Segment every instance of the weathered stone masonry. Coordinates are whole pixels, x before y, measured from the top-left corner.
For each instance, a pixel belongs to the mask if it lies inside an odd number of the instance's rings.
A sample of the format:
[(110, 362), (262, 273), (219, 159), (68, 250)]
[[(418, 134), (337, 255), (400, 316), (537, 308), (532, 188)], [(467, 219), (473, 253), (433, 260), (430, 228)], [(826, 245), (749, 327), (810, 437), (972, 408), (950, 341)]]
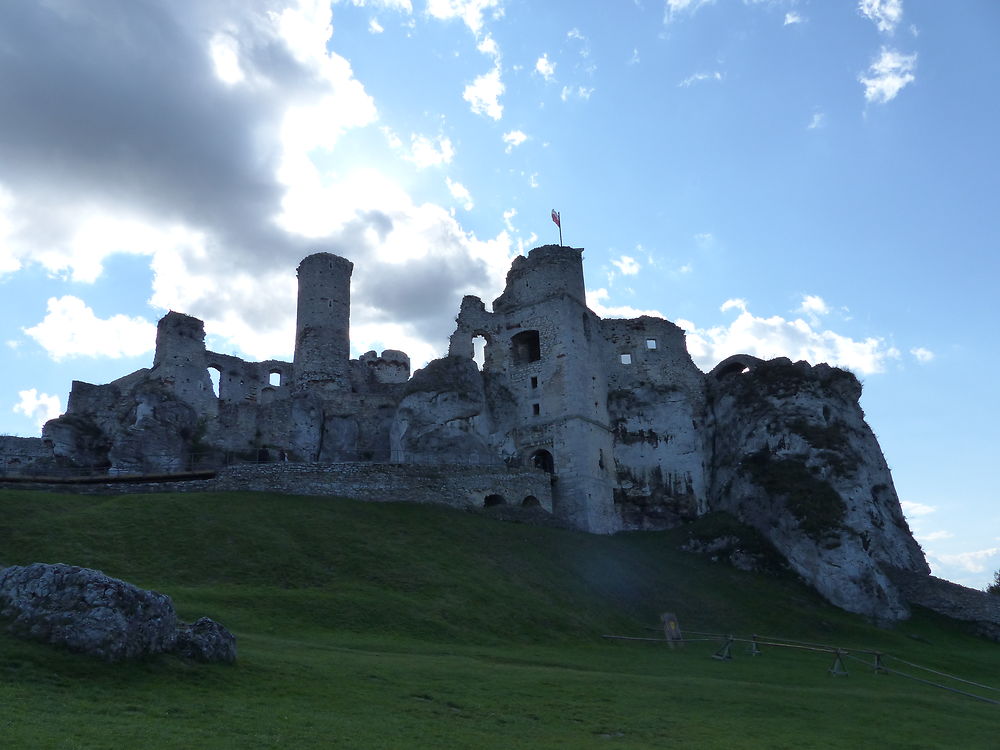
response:
[[(46, 424), (41, 439), (0, 439), (0, 457), (9, 471), (42, 473), (60, 465), (95, 467), (113, 474), (145, 474), (222, 467), (235, 459), (262, 464), (222, 470), (212, 487), (448, 502), (461, 507), (498, 505), (539, 507), (566, 525), (593, 532), (668, 528), (713, 510), (727, 510), (766, 535), (796, 570), (839, 607), (889, 621), (907, 616), (906, 602), (885, 570), (928, 574), (926, 562), (906, 526), (887, 466), (858, 403), (861, 386), (852, 374), (828, 366), (735, 355), (705, 375), (691, 361), (682, 329), (664, 319), (603, 320), (586, 307), (582, 250), (549, 244), (513, 261), (503, 293), (489, 306), (474, 296), (463, 298), (447, 355), (410, 375), (409, 358), (401, 351), (369, 352), (350, 360), (350, 261), (327, 253), (311, 254), (300, 266), (294, 361), (251, 362), (205, 350), (203, 322), (173, 311), (159, 321), (153, 365), (103, 386), (74, 382), (66, 414)], [(473, 339), (486, 340), (482, 368), (473, 361)], [(213, 391), (209, 369), (219, 372), (219, 393)]]

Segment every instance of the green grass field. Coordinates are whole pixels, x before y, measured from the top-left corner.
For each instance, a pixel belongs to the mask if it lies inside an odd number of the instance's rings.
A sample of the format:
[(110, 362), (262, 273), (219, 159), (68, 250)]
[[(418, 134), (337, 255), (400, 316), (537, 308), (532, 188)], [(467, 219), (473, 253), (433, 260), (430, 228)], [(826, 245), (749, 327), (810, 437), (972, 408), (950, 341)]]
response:
[[(830, 676), (830, 654), (773, 648), (754, 658), (738, 643), (729, 662), (712, 659), (719, 642), (694, 642), (674, 651), (659, 643), (606, 640), (602, 634), (654, 637), (659, 611), (675, 611), (684, 630), (783, 637), (887, 654), (1000, 688), (1000, 646), (971, 636), (955, 623), (922, 611), (894, 630), (880, 630), (825, 603), (791, 577), (758, 577), (676, 550), (684, 531), (598, 536), (513, 523), (440, 507), (242, 493), (132, 496), (102, 498), (0, 491), (0, 566), (59, 561), (93, 568), (172, 596), (181, 618), (213, 617), (237, 634), (239, 654), (236, 666), (193, 665), (165, 655), (142, 663), (112, 665), (0, 634), (0, 748), (868, 748), (1000, 748), (1000, 707), (871, 669), (848, 658), (849, 677)], [(957, 685), (995, 700), (1000, 693)]]

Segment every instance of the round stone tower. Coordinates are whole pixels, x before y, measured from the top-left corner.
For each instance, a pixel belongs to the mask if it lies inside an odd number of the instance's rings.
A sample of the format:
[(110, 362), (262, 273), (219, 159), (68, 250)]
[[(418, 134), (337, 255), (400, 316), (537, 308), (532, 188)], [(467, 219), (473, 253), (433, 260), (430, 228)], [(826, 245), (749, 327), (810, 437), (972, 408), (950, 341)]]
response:
[(494, 311), (503, 311), (534, 303), (557, 295), (566, 295), (585, 306), (586, 300), (582, 262), (582, 249), (553, 245), (547, 245), (532, 249), (527, 257), (521, 256), (515, 258), (507, 275), (504, 293), (494, 301)]
[(304, 258), (297, 268), (298, 286), (296, 340), (294, 356), (295, 380), (298, 389), (346, 390), (350, 388), (349, 368), (350, 352), (349, 326), (350, 312), (350, 284), (353, 264), (344, 258), (328, 253), (317, 253)]

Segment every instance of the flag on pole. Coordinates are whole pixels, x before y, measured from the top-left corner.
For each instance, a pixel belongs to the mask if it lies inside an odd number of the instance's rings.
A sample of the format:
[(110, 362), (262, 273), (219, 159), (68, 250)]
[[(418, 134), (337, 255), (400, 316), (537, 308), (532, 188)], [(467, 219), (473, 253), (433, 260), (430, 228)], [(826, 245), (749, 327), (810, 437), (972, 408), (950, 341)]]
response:
[(552, 209), (551, 216), (553, 222), (561, 229), (560, 214), (554, 209)]

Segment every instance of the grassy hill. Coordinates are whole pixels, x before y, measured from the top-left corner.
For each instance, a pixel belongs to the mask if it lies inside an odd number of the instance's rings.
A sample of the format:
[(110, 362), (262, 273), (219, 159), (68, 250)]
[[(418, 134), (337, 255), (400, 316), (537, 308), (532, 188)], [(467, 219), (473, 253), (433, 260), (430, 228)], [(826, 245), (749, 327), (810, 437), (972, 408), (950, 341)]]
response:
[[(972, 637), (952, 622), (923, 611), (894, 630), (880, 630), (827, 604), (790, 577), (756, 577), (677, 549), (686, 531), (598, 536), (513, 523), (441, 507), (246, 493), (98, 497), (0, 491), (0, 566), (59, 561), (88, 567), (170, 595), (184, 620), (207, 615), (227, 625), (238, 637), (239, 659), (235, 667), (194, 665), (166, 656), (135, 664), (111, 665), (0, 634), (0, 734), (4, 748), (312, 748), (681, 748), (997, 747), (1000, 708), (894, 675), (878, 674), (857, 660), (847, 659), (850, 677), (830, 676), (830, 654), (770, 647), (754, 658), (738, 643), (731, 661), (713, 660), (719, 642), (694, 642), (674, 651), (659, 643), (605, 640), (603, 634), (653, 637), (660, 611), (676, 611), (685, 630), (748, 636), (753, 633), (859, 649), (872, 649), (980, 683), (1000, 684), (1000, 646)], [(1000, 693), (955, 685), (996, 700)]]

